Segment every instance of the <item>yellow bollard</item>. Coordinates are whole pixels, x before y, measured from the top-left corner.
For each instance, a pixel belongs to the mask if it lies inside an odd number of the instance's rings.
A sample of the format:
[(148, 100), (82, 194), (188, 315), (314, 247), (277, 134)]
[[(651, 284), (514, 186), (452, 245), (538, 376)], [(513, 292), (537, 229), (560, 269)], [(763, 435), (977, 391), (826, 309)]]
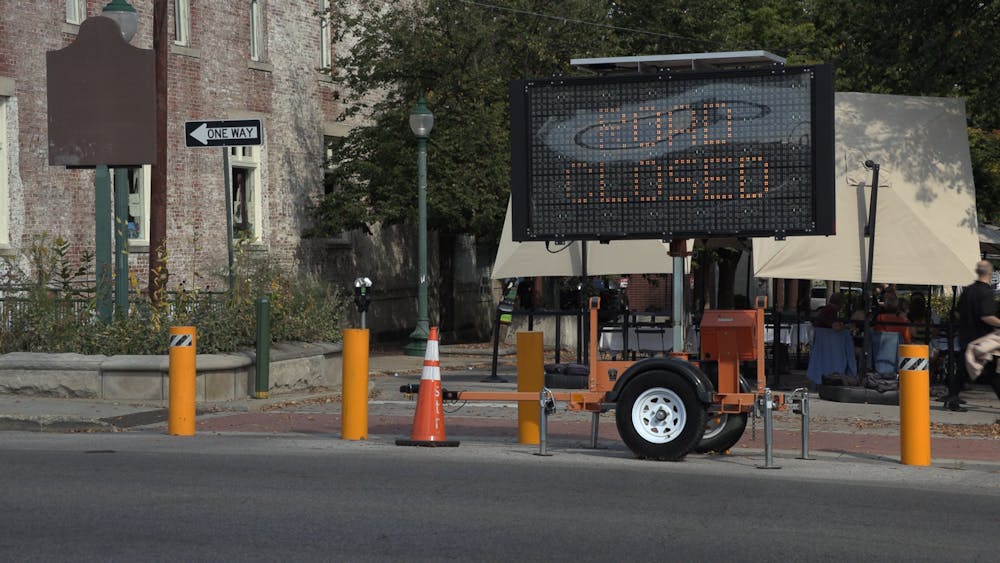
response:
[(169, 328), (169, 384), (168, 429), (169, 435), (188, 436), (195, 436), (196, 400), (196, 328), (189, 325)]
[(901, 464), (927, 466), (931, 465), (929, 378), (928, 346), (905, 344), (899, 347), (900, 364), (899, 369), (900, 390), (899, 395), (900, 419)]
[(369, 366), (369, 329), (344, 329), (343, 334), (342, 408), (342, 440), (366, 440), (368, 436), (368, 388)]
[[(540, 332), (517, 332), (517, 391), (522, 392), (532, 392), (537, 397), (544, 384), (544, 334)], [(520, 444), (540, 444), (540, 408), (539, 399), (527, 401), (518, 401), (518, 436)]]

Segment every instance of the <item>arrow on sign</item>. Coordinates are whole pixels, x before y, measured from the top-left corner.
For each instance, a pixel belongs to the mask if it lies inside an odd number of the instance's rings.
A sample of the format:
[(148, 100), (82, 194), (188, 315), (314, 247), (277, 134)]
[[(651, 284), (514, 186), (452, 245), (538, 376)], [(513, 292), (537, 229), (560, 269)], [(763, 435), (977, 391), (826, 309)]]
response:
[(216, 140), (249, 140), (259, 138), (258, 127), (224, 127), (210, 128), (203, 123), (189, 135), (207, 146), (209, 139)]

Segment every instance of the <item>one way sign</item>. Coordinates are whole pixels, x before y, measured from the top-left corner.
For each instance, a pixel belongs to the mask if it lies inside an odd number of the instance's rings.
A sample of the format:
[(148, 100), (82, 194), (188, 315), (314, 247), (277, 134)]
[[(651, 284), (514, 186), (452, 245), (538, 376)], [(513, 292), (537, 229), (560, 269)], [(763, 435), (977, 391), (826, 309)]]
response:
[(187, 147), (215, 147), (261, 145), (263, 136), (262, 123), (260, 119), (250, 119), (248, 120), (203, 121), (189, 121), (185, 123), (185, 141)]

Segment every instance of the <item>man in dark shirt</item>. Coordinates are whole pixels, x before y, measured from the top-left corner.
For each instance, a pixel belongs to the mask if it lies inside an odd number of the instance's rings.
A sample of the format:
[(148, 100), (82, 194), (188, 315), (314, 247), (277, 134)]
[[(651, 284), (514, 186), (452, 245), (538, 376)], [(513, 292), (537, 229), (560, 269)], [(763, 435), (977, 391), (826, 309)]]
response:
[[(984, 260), (976, 263), (975, 270), (977, 280), (964, 288), (957, 304), (957, 311), (959, 315), (958, 337), (962, 358), (969, 343), (1000, 327), (1000, 319), (995, 315), (996, 307), (993, 288), (990, 284), (994, 269), (990, 262)], [(953, 411), (965, 411), (959, 397), (965, 378), (964, 369), (957, 369), (948, 382), (949, 393), (944, 399), (944, 407)], [(1000, 379), (994, 374), (995, 368), (991, 362), (983, 372), (992, 376), (991, 382), (999, 399), (1000, 397)]]

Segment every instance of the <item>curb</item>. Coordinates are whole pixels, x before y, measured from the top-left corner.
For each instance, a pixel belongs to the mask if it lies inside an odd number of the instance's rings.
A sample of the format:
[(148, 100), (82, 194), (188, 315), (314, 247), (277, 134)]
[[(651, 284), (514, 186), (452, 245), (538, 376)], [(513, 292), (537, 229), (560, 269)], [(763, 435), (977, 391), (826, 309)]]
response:
[(20, 416), (0, 415), (0, 431), (52, 432), (64, 433), (85, 432), (114, 432), (121, 430), (117, 427), (103, 420), (60, 416)]

